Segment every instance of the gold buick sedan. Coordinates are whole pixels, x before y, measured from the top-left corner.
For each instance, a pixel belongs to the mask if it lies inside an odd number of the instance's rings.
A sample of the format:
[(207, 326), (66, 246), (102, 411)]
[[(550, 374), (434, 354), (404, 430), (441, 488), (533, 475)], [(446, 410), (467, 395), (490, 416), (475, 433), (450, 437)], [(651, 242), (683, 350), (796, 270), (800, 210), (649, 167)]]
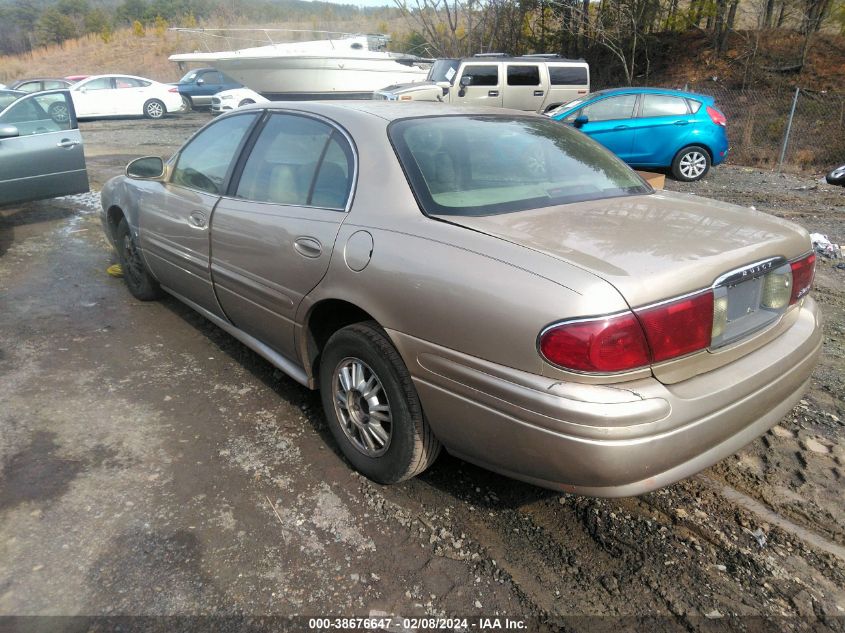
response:
[(103, 227), (117, 250), (129, 291), (141, 301), (171, 293), (306, 387), (319, 390), (331, 431), (351, 465), (377, 482), (394, 483), (424, 472), (442, 449), (489, 469), (549, 488), (596, 496), (634, 496), (682, 479), (737, 451), (777, 423), (801, 397), (821, 349), (818, 307), (810, 296), (815, 260), (807, 232), (792, 223), (755, 211), (687, 195), (655, 191), (621, 161), (580, 132), (540, 116), (505, 110), (455, 108), (436, 103), (312, 102), (247, 106), (205, 125), (167, 163), (156, 157), (139, 158), (102, 188)]

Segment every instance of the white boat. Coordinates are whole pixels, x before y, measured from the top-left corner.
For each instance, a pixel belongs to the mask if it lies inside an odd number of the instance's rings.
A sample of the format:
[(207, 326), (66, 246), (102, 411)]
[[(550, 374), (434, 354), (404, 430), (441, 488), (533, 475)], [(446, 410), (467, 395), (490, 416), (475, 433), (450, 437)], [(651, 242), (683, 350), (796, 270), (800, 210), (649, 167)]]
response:
[[(169, 59), (183, 66), (189, 63), (207, 65), (218, 69), (237, 81), (271, 99), (341, 99), (370, 98), (375, 90), (394, 84), (421, 81), (426, 78), (430, 60), (385, 50), (389, 38), (381, 35), (360, 35), (342, 34), (338, 37), (311, 41), (278, 43), (221, 52), (200, 52), (171, 55)], [(176, 29), (191, 34), (216, 37), (230, 40), (233, 29), (222, 31), (227, 35), (217, 35), (214, 29)], [(272, 42), (271, 34), (290, 31), (261, 29), (267, 40)]]

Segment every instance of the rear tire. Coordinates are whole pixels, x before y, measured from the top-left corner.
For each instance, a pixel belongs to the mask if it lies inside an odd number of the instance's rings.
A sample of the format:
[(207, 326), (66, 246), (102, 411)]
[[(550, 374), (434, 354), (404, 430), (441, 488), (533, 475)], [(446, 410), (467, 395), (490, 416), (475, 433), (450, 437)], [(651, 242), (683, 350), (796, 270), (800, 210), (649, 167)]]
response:
[(193, 106), (192, 99), (188, 96), (184, 95), (182, 96), (183, 112), (186, 113), (193, 111)]
[(709, 153), (706, 149), (700, 146), (690, 146), (682, 149), (677, 153), (673, 160), (671, 167), (673, 176), (680, 181), (690, 182), (698, 180), (704, 177), (708, 172), (711, 165), (711, 161)]
[(165, 105), (162, 101), (155, 99), (151, 99), (144, 104), (143, 109), (143, 113), (146, 118), (153, 119), (161, 119), (166, 115), (167, 111)]
[(150, 274), (142, 257), (135, 238), (132, 234), (125, 218), (121, 218), (115, 233), (115, 242), (124, 280), (131, 294), (136, 298), (142, 301), (150, 301), (160, 298), (163, 294), (159, 284)]
[(48, 114), (55, 123), (62, 125), (68, 123), (70, 119), (70, 115), (67, 104), (64, 101), (60, 102), (55, 102), (48, 107)]
[(369, 321), (348, 326), (336, 332), (326, 344), (320, 363), (320, 387), (323, 406), (331, 431), (345, 456), (359, 472), (378, 483), (392, 484), (414, 477), (428, 468), (438, 456), (441, 446), (425, 419), (420, 401), (407, 368), (385, 333), (375, 322)]

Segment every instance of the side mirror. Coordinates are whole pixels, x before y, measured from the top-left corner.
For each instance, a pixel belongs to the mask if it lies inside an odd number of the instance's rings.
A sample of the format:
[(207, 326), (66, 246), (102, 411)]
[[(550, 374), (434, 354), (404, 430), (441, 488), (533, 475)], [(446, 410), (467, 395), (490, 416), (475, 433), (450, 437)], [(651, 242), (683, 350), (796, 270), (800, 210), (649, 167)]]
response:
[(4, 125), (0, 124), (0, 139), (10, 138), (14, 138), (19, 136), (19, 131), (17, 127), (13, 125)]
[(588, 116), (584, 115), (580, 115), (573, 121), (573, 125), (577, 128), (579, 128), (589, 122), (589, 120)]
[(198, 78), (196, 82), (197, 85), (203, 85), (205, 82), (205, 80), (201, 78)]
[(125, 173), (127, 177), (135, 179), (150, 180), (161, 179), (164, 175), (164, 162), (160, 157), (154, 156), (149, 156), (136, 159), (130, 162), (125, 169)]
[(458, 94), (461, 97), (465, 96), (467, 86), (471, 85), (472, 81), (472, 76), (462, 76), (459, 82), (460, 88)]

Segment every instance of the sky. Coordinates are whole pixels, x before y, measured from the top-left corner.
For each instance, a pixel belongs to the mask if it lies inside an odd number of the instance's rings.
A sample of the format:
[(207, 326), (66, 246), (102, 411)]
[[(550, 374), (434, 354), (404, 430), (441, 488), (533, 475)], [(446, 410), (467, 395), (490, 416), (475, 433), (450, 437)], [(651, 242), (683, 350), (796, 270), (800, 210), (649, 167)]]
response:
[(391, 0), (323, 0), (321, 1), (330, 2), (336, 4), (340, 4), (351, 5), (361, 7), (377, 7), (388, 6), (395, 7), (395, 3)]

